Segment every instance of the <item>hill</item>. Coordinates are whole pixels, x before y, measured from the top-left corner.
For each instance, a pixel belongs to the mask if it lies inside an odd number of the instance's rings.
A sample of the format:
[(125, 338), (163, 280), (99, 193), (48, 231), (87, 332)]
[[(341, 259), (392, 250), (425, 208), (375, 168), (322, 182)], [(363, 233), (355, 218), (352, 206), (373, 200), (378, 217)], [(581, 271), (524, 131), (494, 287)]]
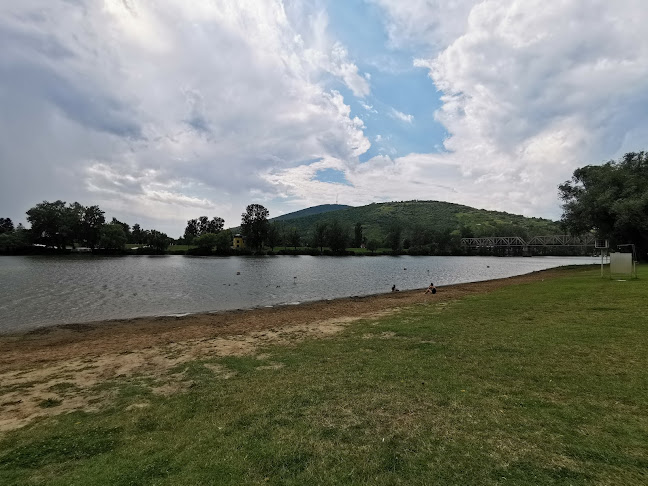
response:
[[(443, 235), (449, 235), (467, 237), (492, 236), (532, 236), (564, 233), (558, 223), (547, 219), (526, 217), (504, 212), (484, 210), (457, 204), (437, 201), (406, 201), (398, 202), (375, 203), (359, 207), (350, 207), (333, 211), (293, 217), (284, 220), (286, 226), (296, 228), (302, 238), (308, 241), (318, 223), (336, 220), (351, 233), (357, 222), (362, 224), (364, 237), (383, 243), (394, 228), (400, 228), (402, 237), (414, 246), (425, 245)], [(297, 215), (298, 211), (285, 216)]]
[(291, 220), (304, 217), (313, 216), (343, 209), (352, 208), (352, 207), (347, 205), (333, 204), (325, 204), (311, 207), (290, 213), (276, 217), (271, 219), (271, 221), (282, 221)]

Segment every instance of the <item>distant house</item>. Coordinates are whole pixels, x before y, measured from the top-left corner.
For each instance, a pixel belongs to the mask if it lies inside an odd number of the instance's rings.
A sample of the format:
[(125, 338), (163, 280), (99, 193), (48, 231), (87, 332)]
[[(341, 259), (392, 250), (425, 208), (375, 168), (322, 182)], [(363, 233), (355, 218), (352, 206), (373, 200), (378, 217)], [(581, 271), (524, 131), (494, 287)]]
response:
[(233, 243), (232, 248), (235, 249), (241, 249), (245, 248), (245, 244), (243, 238), (241, 234), (235, 234), (233, 238)]

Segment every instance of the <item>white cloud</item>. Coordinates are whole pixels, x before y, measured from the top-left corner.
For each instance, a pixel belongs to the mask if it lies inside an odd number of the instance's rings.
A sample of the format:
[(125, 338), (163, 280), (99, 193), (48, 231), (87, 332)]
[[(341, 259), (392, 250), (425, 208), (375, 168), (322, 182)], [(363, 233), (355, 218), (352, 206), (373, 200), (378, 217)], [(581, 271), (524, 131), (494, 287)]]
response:
[(465, 32), (469, 13), (478, 0), (409, 0), (405, 2), (401, 0), (369, 0), (381, 7), (386, 15), (385, 25), (392, 47), (408, 49), (415, 47), (438, 50), (445, 47)]
[(339, 76), (352, 91), (355, 96), (364, 97), (370, 94), (370, 89), (368, 81), (370, 77), (363, 76), (359, 75), (357, 66), (348, 60), (348, 51), (339, 43), (335, 43), (331, 52), (331, 57), (332, 63), (329, 69), (331, 73)]
[[(440, 199), (534, 215), (559, 216), (556, 185), (570, 176), (575, 167), (619, 156), (625, 151), (643, 149), (648, 136), (648, 37), (644, 33), (648, 15), (642, 0), (568, 0), (550, 3), (531, 0), (452, 1), (430, 0), (374, 0), (383, 9), (392, 51), (367, 62), (394, 78), (405, 69), (426, 69), (430, 76), (430, 92), (441, 91), (442, 105), (435, 117), (448, 131), (443, 153), (375, 157), (363, 164), (357, 158), (371, 147), (361, 118), (351, 116), (350, 104), (335, 88), (343, 82), (373, 119), (376, 109), (364, 98), (371, 94), (370, 75), (360, 72), (345, 46), (330, 37), (327, 14), (311, 3), (270, 1), (181, 2), (166, 0), (152, 3), (24, 0), (0, 5), (0, 206), (13, 218), (40, 200), (67, 199), (100, 206), (121, 220), (150, 224), (178, 235), (185, 220), (202, 214), (219, 215), (233, 226), (249, 202), (265, 202), (274, 213), (288, 209), (277, 201), (284, 197), (295, 209), (336, 199), (351, 205), (393, 199)], [(321, 168), (341, 169), (354, 187), (314, 182), (313, 175)], [(380, 153), (394, 154), (390, 134), (381, 127)], [(387, 109), (384, 113), (410, 124), (414, 115)]]
[[(571, 1), (554, 4), (549, 8), (541, 1), (500, 1), (481, 2), (470, 13), (467, 32), (436, 57), (427, 61), (418, 60), (415, 65), (427, 67), (436, 86), (443, 91), (443, 105), (436, 117), (451, 133), (444, 146), (452, 152), (451, 158), (460, 161), (464, 173), (480, 175), (480, 182), (503, 180), (528, 198), (543, 206), (557, 205), (556, 186), (568, 177), (577, 166), (602, 160), (617, 155), (622, 151), (642, 148), (624, 145), (624, 138), (629, 126), (648, 135), (648, 118), (636, 108), (648, 102), (648, 43), (639, 28), (648, 18), (648, 12), (632, 0), (614, 3)], [(503, 208), (509, 199), (504, 193), (496, 205)]]
[(370, 105), (366, 103), (362, 102), (360, 102), (360, 105), (367, 111), (371, 113), (377, 114), (378, 112), (378, 111), (374, 109), (373, 105)]
[[(614, 2), (573, 0), (550, 4), (536, 0), (496, 0), (452, 3), (457, 8), (443, 9), (437, 1), (407, 3), (378, 0), (389, 14), (387, 24), (392, 44), (397, 47), (417, 45), (421, 54), (413, 65), (428, 69), (434, 88), (441, 90), (443, 104), (435, 117), (450, 133), (444, 143), (445, 154), (412, 154), (398, 158), (378, 157), (359, 165), (350, 164), (345, 177), (355, 186), (339, 197), (364, 204), (378, 198), (395, 199), (412, 198), (448, 200), (480, 207), (558, 218), (560, 214), (557, 185), (571, 176), (574, 168), (616, 157), (627, 151), (644, 149), (648, 134), (648, 70), (648, 37), (644, 35), (648, 12), (640, 0)], [(301, 189), (301, 180), (291, 178), (291, 193), (312, 200), (318, 196), (318, 186), (308, 186), (308, 193)]]
[[(227, 224), (237, 224), (243, 208), (254, 198), (273, 198), (273, 187), (261, 176), (271, 168), (298, 166), (302, 161), (326, 156), (352, 160), (370, 147), (361, 119), (350, 116), (350, 108), (339, 93), (329, 88), (331, 73), (360, 97), (370, 93), (369, 81), (359, 73), (343, 45), (328, 39), (325, 16), (307, 7), (287, 10), (281, 2), (230, 1), (186, 3), (169, 0), (151, 3), (107, 1), (103, 3), (28, 0), (0, 6), (0, 106), (0, 159), (3, 165), (0, 186), (0, 205), (14, 217), (42, 199), (77, 199), (85, 204), (97, 203), (112, 216), (148, 219), (157, 227), (177, 233), (185, 220), (207, 212), (225, 217)], [(29, 185), (21, 183), (29, 170), (38, 178)], [(4, 167), (8, 162), (20, 160), (21, 166)], [(51, 173), (49, 180), (39, 180), (39, 173)]]
[(407, 123), (412, 123), (414, 119), (414, 116), (410, 114), (406, 114), (397, 110), (393, 108), (392, 109), (390, 115), (394, 118)]

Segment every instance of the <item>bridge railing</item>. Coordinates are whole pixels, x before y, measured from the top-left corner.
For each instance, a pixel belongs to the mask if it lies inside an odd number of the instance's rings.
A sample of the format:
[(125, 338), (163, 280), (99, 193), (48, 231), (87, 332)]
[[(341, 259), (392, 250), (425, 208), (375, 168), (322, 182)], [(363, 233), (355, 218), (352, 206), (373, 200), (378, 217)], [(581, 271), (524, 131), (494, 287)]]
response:
[(581, 235), (577, 236), (565, 235), (550, 235), (548, 236), (534, 236), (527, 241), (520, 237), (498, 237), (462, 238), (460, 243), (464, 246), (473, 247), (518, 247), (541, 246), (595, 246), (595, 237), (592, 235)]

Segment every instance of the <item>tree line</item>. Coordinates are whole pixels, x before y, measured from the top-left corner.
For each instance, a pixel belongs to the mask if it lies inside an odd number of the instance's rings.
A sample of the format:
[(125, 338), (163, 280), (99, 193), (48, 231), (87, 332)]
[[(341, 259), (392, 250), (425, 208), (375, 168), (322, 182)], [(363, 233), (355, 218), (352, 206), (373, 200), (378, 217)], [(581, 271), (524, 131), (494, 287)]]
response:
[(600, 165), (587, 165), (574, 171), (572, 178), (559, 186), (559, 194), (563, 204), (562, 224), (575, 235), (590, 231), (594, 232), (599, 239), (609, 239), (612, 249), (621, 244), (635, 244), (638, 257), (642, 260), (648, 259), (648, 152), (629, 152), (617, 161), (612, 160)]
[(84, 206), (77, 202), (69, 204), (61, 200), (52, 202), (44, 201), (31, 208), (26, 212), (31, 228), (26, 230), (21, 224), (14, 228), (11, 218), (0, 218), (0, 250), (8, 252), (33, 245), (39, 245), (60, 250), (82, 246), (90, 249), (121, 250), (128, 243), (144, 245), (155, 251), (164, 252), (173, 240), (164, 233), (156, 230), (145, 230), (138, 224), (131, 226), (114, 218), (106, 223), (105, 213), (97, 205)]
[[(60, 200), (53, 202), (43, 201), (27, 211), (27, 220), (31, 225), (30, 229), (14, 225), (10, 218), (0, 218), (0, 251), (8, 252), (35, 244), (61, 249), (79, 245), (94, 249), (120, 250), (128, 243), (142, 245), (155, 251), (164, 252), (172, 242), (192, 246), (199, 253), (209, 254), (213, 251), (226, 253), (230, 251), (233, 234), (231, 230), (225, 230), (223, 218), (202, 216), (188, 221), (183, 236), (177, 241), (156, 230), (145, 230), (138, 224), (131, 226), (114, 218), (107, 223), (104, 212), (97, 206), (84, 206), (76, 202), (69, 204)], [(558, 193), (563, 205), (561, 224), (564, 230), (576, 235), (591, 232), (601, 239), (610, 239), (612, 249), (617, 245), (631, 243), (635, 245), (640, 259), (648, 259), (648, 152), (629, 152), (617, 161), (612, 160), (600, 165), (588, 165), (575, 170), (571, 179), (558, 186)], [(292, 247), (295, 252), (306, 247), (311, 254), (333, 253), (342, 255), (349, 248), (359, 248), (363, 246), (372, 253), (382, 248), (395, 253), (405, 251), (410, 254), (462, 254), (461, 237), (483, 236), (464, 226), (457, 228), (440, 228), (415, 224), (407, 226), (394, 217), (385, 227), (384, 239), (379, 240), (365, 237), (363, 222), (352, 224), (342, 222), (333, 215), (317, 222), (304, 234), (284, 221), (270, 221), (268, 209), (259, 204), (249, 204), (241, 217), (240, 231), (250, 252), (274, 251), (276, 247)], [(501, 232), (503, 228), (488, 227), (487, 231)]]

